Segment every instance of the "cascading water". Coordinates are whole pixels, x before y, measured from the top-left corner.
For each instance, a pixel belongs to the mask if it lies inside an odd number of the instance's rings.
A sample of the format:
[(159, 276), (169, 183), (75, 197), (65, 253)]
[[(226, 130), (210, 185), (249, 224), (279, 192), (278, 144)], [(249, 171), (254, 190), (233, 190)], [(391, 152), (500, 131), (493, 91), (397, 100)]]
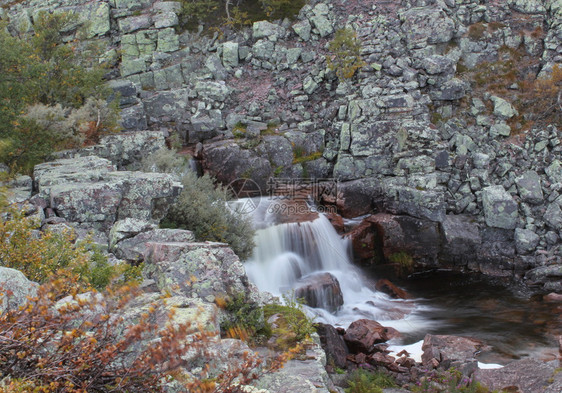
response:
[[(395, 300), (380, 292), (370, 289), (372, 286), (352, 264), (349, 241), (338, 234), (325, 216), (321, 214), (313, 221), (296, 222), (275, 224), (275, 215), (270, 207), (273, 202), (264, 199), (253, 204), (260, 207), (253, 212), (253, 216), (257, 230), (255, 238), (256, 245), (252, 258), (245, 263), (246, 272), (250, 280), (255, 283), (260, 290), (269, 292), (277, 296), (290, 293), (294, 289), (306, 278), (321, 273), (329, 273), (338, 280), (344, 303), (334, 312), (319, 308), (307, 308), (316, 317), (315, 321), (346, 327), (353, 321), (363, 318), (376, 320), (384, 325), (393, 327), (403, 332), (407, 332), (428, 327), (428, 323), (416, 317), (416, 310), (413, 301)], [(324, 291), (317, 296), (327, 296)], [(325, 299), (322, 303), (331, 303)]]

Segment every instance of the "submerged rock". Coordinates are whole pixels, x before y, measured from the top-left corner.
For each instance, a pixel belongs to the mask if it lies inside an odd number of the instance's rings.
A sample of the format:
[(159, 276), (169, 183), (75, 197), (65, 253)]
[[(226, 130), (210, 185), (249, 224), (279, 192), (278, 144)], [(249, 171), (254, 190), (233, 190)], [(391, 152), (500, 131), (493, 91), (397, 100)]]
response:
[(294, 294), (296, 298), (304, 298), (307, 305), (314, 308), (322, 308), (334, 313), (339, 307), (343, 305), (343, 296), (340, 285), (336, 277), (329, 273), (316, 273), (301, 278), (294, 288), (295, 292)]

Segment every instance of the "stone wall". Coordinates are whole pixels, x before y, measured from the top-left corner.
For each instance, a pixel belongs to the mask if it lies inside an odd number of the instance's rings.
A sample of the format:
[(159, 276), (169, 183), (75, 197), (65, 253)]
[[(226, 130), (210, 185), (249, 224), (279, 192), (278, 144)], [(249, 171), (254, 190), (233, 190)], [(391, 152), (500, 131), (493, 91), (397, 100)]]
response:
[[(114, 62), (112, 87), (120, 93), (124, 128), (132, 130), (161, 129), (181, 135), (186, 144), (199, 144), (205, 168), (226, 183), (240, 177), (250, 177), (263, 187), (269, 176), (296, 178), (337, 178), (348, 203), (342, 210), (357, 214), (377, 212), (408, 216), (434, 223), (445, 242), (442, 250), (449, 250), (464, 236), (451, 233), (457, 215), (468, 216), (482, 240), (473, 262), (462, 258), (462, 266), (492, 274), (523, 276), (533, 268), (530, 280), (548, 289), (561, 291), (559, 270), (562, 221), (562, 168), (559, 124), (544, 125), (523, 133), (515, 105), (521, 87), (520, 80), (508, 80), (500, 66), (510, 53), (523, 60), (514, 67), (547, 77), (555, 64), (562, 61), (562, 4), (561, 0), (491, 1), (486, 0), (310, 1), (294, 21), (257, 22), (249, 29), (227, 33), (222, 37), (179, 31), (179, 2), (144, 0), (114, 0), (91, 2), (80, 0), (30, 0), (4, 10), (1, 19), (10, 18), (13, 33), (31, 32), (33, 17), (40, 9), (77, 12), (87, 24), (88, 37), (107, 44), (106, 58)], [(362, 43), (362, 56), (367, 64), (353, 79), (340, 82), (326, 64), (327, 46), (336, 28), (353, 27)], [(471, 80), (478, 73), (506, 85), (501, 94)], [(358, 178), (363, 199), (350, 195)], [(442, 253), (446, 258), (434, 258), (434, 264), (456, 256)], [(349, 201), (362, 199), (361, 207), (349, 206)], [(470, 245), (474, 240), (472, 228), (467, 238)]]

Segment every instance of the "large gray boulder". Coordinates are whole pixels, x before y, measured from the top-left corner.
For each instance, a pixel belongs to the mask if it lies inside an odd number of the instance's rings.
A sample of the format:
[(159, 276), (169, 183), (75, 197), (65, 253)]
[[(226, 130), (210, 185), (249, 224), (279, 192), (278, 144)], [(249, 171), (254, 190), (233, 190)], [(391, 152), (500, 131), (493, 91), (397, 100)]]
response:
[(36, 295), (37, 293), (38, 284), (28, 280), (22, 272), (14, 269), (4, 267), (0, 267), (0, 314), (7, 310), (16, 310), (27, 303), (27, 297)]
[(423, 352), (422, 357), (422, 363), (426, 366), (431, 366), (446, 370), (454, 366), (466, 375), (470, 375), (477, 367), (476, 355), (481, 351), (491, 349), (482, 342), (473, 338), (443, 335), (436, 335), (426, 334), (422, 347)]
[(548, 393), (556, 393), (562, 391), (562, 373), (556, 371), (559, 364), (557, 361), (545, 362), (532, 358), (515, 361), (499, 369), (479, 369), (475, 374), (475, 378), (490, 389), (501, 391), (514, 391), (522, 393), (535, 393), (539, 392)]
[[(122, 223), (125, 221), (119, 221), (114, 226), (110, 234), (110, 249), (117, 257), (132, 262), (142, 262), (149, 248), (147, 247), (148, 243), (161, 242), (191, 242), (195, 240), (193, 233), (191, 231), (179, 229), (153, 229), (146, 231), (140, 231), (136, 234), (114, 243), (114, 239), (111, 235), (125, 235)], [(126, 234), (131, 234), (134, 232), (129, 232)]]
[(507, 229), (514, 229), (517, 224), (519, 216), (517, 203), (513, 199), (511, 195), (501, 186), (490, 186), (483, 189), (482, 194), (482, 200), (485, 219), (488, 226)]
[(455, 23), (441, 8), (431, 7), (419, 7), (411, 8), (401, 14), (400, 17), (403, 22), (401, 27), (405, 35), (406, 41), (408, 48), (413, 49), (423, 48), (428, 44), (436, 44), (449, 42), (453, 36), (455, 29)]
[(480, 234), (478, 224), (474, 222), (473, 218), (469, 216), (459, 215), (447, 215), (441, 224), (441, 230), (443, 238), (443, 246), (442, 251), (446, 259), (455, 262), (466, 263), (474, 259), (474, 254), (481, 244), (482, 240)]
[(37, 165), (34, 171), (35, 179), (40, 196), (49, 202), (47, 207), (52, 208), (58, 216), (87, 228), (108, 231), (116, 220), (131, 218), (157, 223), (164, 217), (169, 206), (179, 194), (182, 188), (177, 176), (168, 174), (116, 171), (114, 166), (107, 160), (93, 156), (70, 158)]
[(145, 157), (161, 149), (166, 147), (164, 133), (160, 131), (138, 131), (106, 135), (101, 138), (99, 144), (76, 150), (70, 150), (57, 153), (57, 157), (62, 158), (74, 158), (90, 156), (94, 156), (107, 159), (118, 168), (124, 168), (131, 165), (138, 164)]
[(173, 294), (199, 298), (212, 303), (218, 298), (224, 298), (228, 296), (236, 297), (240, 294), (246, 294), (250, 298), (258, 299), (258, 292), (254, 285), (249, 283), (243, 266), (236, 254), (225, 244), (219, 243), (172, 242), (159, 241), (146, 243), (147, 252), (145, 256), (145, 277), (154, 280), (161, 291), (168, 291)]
[(203, 152), (203, 164), (206, 170), (216, 177), (216, 179), (224, 184), (228, 184), (237, 179), (250, 179), (257, 184), (264, 194), (267, 189), (267, 181), (273, 172), (270, 161), (266, 158), (258, 156), (256, 152), (243, 148), (237, 144), (230, 141), (219, 141), (221, 142), (212, 143), (205, 145)]

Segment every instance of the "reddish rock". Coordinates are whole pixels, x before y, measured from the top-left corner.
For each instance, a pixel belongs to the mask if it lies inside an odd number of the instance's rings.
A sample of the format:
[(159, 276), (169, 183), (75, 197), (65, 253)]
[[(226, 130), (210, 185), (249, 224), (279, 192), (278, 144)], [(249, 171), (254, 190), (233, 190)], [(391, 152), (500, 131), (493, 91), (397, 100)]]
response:
[(279, 199), (275, 201), (275, 205), (270, 206), (271, 211), (275, 212), (275, 217), (276, 223), (288, 223), (312, 221), (318, 218), (318, 213), (311, 211), (305, 199)]
[(555, 303), (560, 302), (562, 303), (562, 294), (554, 293), (555, 292), (547, 294), (543, 297), (544, 301)]
[(371, 262), (375, 255), (375, 247), (376, 229), (373, 223), (367, 218), (345, 235), (347, 237), (351, 239), (352, 247), (354, 256), (364, 262)]
[(378, 322), (366, 319), (361, 319), (352, 323), (347, 330), (344, 339), (352, 353), (371, 353), (373, 349), (374, 344), (385, 342), (400, 335), (394, 328), (385, 327), (378, 323)]
[(368, 361), (371, 365), (376, 366), (383, 366), (387, 367), (393, 363), (394, 363), (395, 359), (394, 357), (388, 355), (381, 352), (377, 352), (369, 356)]
[(390, 281), (386, 279), (381, 279), (377, 281), (375, 287), (376, 289), (389, 295), (394, 298), (403, 299), (408, 299), (412, 297), (404, 290), (398, 287)]
[(415, 360), (411, 358), (407, 357), (404, 356), (397, 359), (396, 362), (398, 365), (409, 369), (410, 368), (414, 367), (416, 364)]
[(342, 216), (336, 213), (330, 212), (325, 214), (327, 215), (326, 216), (338, 234), (344, 234), (345, 230), (345, 226), (344, 221)]

